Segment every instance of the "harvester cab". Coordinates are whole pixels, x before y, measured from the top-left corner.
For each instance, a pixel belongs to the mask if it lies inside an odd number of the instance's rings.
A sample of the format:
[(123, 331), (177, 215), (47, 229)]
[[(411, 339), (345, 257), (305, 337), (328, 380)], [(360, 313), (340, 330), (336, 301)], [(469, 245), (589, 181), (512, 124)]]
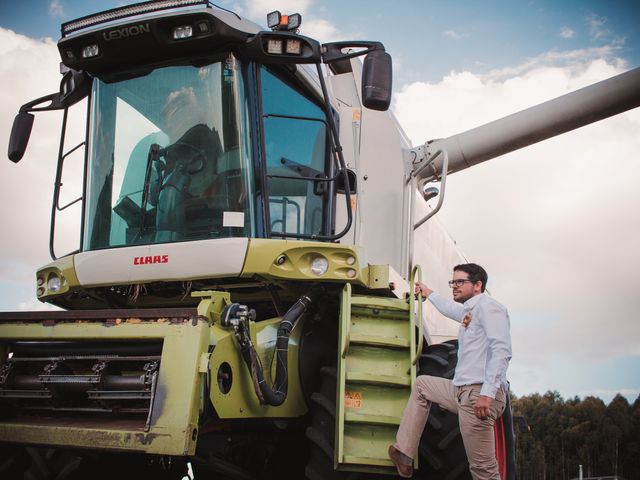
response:
[[(300, 15), (269, 14), (269, 31), (207, 2), (190, 0), (177, 2), (151, 2), (105, 12), (63, 24), (58, 45), (64, 73), (60, 91), (24, 105), (15, 120), (9, 147), (9, 158), (17, 163), (25, 152), (35, 112), (67, 109), (82, 99), (88, 99), (85, 142), (69, 148), (64, 144), (68, 117), (64, 116), (52, 216), (50, 251), (54, 261), (58, 256), (54, 248), (65, 157), (80, 148), (85, 154), (80, 249), (41, 270), (38, 275), (38, 299), (66, 308), (98, 308), (110, 305), (139, 306), (196, 304), (189, 292), (209, 288), (221, 279), (235, 279), (242, 274), (250, 239), (289, 239), (336, 243), (354, 231), (356, 176), (354, 164), (346, 165), (341, 144), (336, 100), (329, 93), (322, 69), (349, 69), (351, 57), (364, 57), (358, 104), (381, 112), (389, 107), (391, 91), (391, 59), (379, 42), (339, 42), (322, 45), (297, 33), (302, 21)], [(307, 278), (324, 280), (328, 259), (308, 253)], [(340, 280), (360, 279), (361, 271), (346, 264), (336, 269)], [(135, 284), (145, 287), (132, 300), (127, 285)], [(183, 282), (201, 282), (187, 291)], [(357, 257), (357, 266), (366, 267), (366, 260)]]

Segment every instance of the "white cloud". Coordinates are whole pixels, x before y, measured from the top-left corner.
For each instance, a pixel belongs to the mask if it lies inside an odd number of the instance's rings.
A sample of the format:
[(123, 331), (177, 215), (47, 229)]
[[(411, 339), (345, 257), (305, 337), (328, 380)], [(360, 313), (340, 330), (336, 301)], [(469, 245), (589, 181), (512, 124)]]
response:
[[(0, 262), (0, 299), (3, 309), (16, 309), (20, 303), (33, 300), (35, 270), (49, 262), (49, 230), (51, 203), (57, 156), (61, 117), (60, 112), (44, 112), (36, 115), (30, 141), (23, 159), (17, 165), (4, 158), (0, 162), (0, 175), (3, 179), (2, 200), (2, 215), (3, 233), (0, 237), (0, 250), (4, 253)], [(22, 104), (58, 90), (60, 81), (58, 52), (55, 43), (49, 39), (37, 41), (5, 29), (0, 28), (0, 85), (12, 87), (0, 89), (0, 145), (8, 145), (13, 119)], [(67, 233), (68, 227), (64, 220), (57, 231), (64, 237)], [(60, 254), (69, 251), (68, 244), (58, 244)], [(76, 236), (72, 243), (77, 242)]]
[(460, 33), (453, 30), (447, 30), (442, 32), (442, 35), (447, 38), (449, 38), (455, 40), (459, 40), (465, 38), (469, 36), (468, 34)]
[[(303, 18), (303, 21), (300, 33), (304, 35), (315, 39), (322, 43), (324, 43), (341, 39), (341, 35), (335, 25), (324, 19), (312, 19), (305, 22)], [(356, 38), (352, 36), (351, 38)]]
[(527, 75), (539, 67), (545, 69), (553, 66), (565, 69), (570, 69), (576, 72), (583, 70), (585, 65), (597, 60), (604, 60), (615, 65), (618, 68), (624, 69), (626, 65), (625, 61), (615, 56), (619, 48), (613, 45), (607, 45), (598, 47), (563, 51), (555, 51), (545, 52), (537, 56), (528, 59), (524, 62), (518, 65), (504, 67), (490, 71), (486, 78), (496, 81)]
[(593, 40), (598, 40), (606, 38), (611, 36), (611, 31), (606, 27), (607, 19), (594, 14), (591, 14), (586, 17), (587, 26), (588, 24), (590, 31), (590, 35)]
[(567, 26), (563, 26), (560, 31), (560, 36), (565, 39), (569, 39), (574, 38), (575, 34), (574, 30), (573, 30)]
[[(517, 395), (551, 387), (542, 380), (557, 361), (572, 361), (578, 366), (623, 354), (640, 356), (640, 324), (637, 319), (634, 288), (640, 280), (638, 249), (640, 242), (640, 192), (635, 185), (640, 175), (637, 153), (640, 149), (640, 113), (637, 109), (513, 153), (451, 176), (447, 183), (447, 197), (439, 215), (469, 259), (485, 265), (490, 273), (489, 286), (496, 297), (507, 305), (511, 313), (514, 354), (511, 378)], [(481, 76), (468, 72), (452, 73), (437, 83), (413, 83), (402, 88), (395, 100), (395, 112), (414, 144), (458, 133), (622, 72), (626, 66), (606, 48), (604, 58), (595, 58), (595, 51), (556, 52), (544, 55), (526, 64)]]
[(62, 4), (60, 0), (51, 0), (49, 4), (49, 15), (55, 18), (64, 16), (64, 9)]

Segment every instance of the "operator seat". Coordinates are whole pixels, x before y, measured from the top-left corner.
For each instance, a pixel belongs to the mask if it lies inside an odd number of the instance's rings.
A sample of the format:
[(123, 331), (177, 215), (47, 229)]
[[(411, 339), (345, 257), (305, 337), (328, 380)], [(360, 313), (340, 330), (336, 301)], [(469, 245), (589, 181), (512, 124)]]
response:
[(187, 206), (191, 199), (200, 197), (211, 181), (215, 174), (217, 160), (222, 150), (220, 139), (218, 133), (215, 128), (210, 128), (204, 124), (198, 124), (191, 128), (175, 143), (166, 147), (162, 153), (165, 159), (165, 166), (163, 174), (163, 179), (158, 198), (156, 221), (156, 242), (164, 242), (179, 241), (192, 236), (189, 232), (190, 228), (186, 212)]

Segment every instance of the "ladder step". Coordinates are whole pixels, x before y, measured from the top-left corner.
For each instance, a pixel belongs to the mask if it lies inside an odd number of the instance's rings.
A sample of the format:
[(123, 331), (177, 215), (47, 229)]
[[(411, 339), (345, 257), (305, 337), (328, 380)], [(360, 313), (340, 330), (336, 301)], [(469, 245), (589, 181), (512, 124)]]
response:
[(411, 379), (409, 376), (403, 377), (373, 374), (361, 372), (345, 372), (345, 380), (348, 382), (378, 385), (385, 385), (403, 387), (411, 387)]
[(407, 400), (410, 395), (415, 372), (412, 361), (415, 357), (415, 327), (414, 314), (408, 301), (394, 298), (359, 295), (352, 295), (351, 285), (347, 284), (343, 290), (341, 301), (340, 352), (338, 363), (338, 387), (336, 407), (336, 444), (334, 461), (337, 470), (389, 475), (396, 473), (393, 463), (388, 457), (388, 446), (394, 442)]
[(373, 465), (382, 467), (387, 466), (393, 467), (394, 466), (393, 462), (389, 459), (365, 457), (350, 456), (346, 455), (348, 456), (344, 456), (344, 463), (348, 464), (352, 464)]
[(373, 425), (388, 425), (399, 426), (402, 417), (391, 416), (385, 415), (379, 415), (361, 414), (349, 411), (345, 412), (345, 421), (352, 423), (357, 423)]
[(360, 296), (351, 296), (351, 306), (356, 308), (361, 307), (378, 310), (387, 310), (399, 312), (409, 312), (409, 306), (406, 301), (397, 299), (376, 297)]
[(345, 424), (344, 439), (344, 449), (339, 462), (347, 469), (350, 467), (367, 466), (371, 468), (393, 466), (393, 464), (388, 456), (388, 446), (395, 442), (397, 429), (397, 425), (380, 425), (350, 424)]
[(350, 337), (351, 344), (360, 344), (384, 347), (401, 348), (410, 348), (410, 342), (408, 338), (386, 337), (371, 335), (353, 333)]

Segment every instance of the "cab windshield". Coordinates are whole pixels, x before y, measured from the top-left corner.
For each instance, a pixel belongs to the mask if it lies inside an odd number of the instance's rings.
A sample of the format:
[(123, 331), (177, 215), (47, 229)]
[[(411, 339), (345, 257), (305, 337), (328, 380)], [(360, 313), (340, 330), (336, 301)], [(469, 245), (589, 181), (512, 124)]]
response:
[(231, 237), (254, 237), (253, 173), (248, 130), (247, 104), (238, 63), (232, 56), (225, 61), (200, 67), (179, 66), (158, 69), (147, 75), (109, 84), (96, 79), (93, 84), (83, 249), (90, 250), (122, 246)]

